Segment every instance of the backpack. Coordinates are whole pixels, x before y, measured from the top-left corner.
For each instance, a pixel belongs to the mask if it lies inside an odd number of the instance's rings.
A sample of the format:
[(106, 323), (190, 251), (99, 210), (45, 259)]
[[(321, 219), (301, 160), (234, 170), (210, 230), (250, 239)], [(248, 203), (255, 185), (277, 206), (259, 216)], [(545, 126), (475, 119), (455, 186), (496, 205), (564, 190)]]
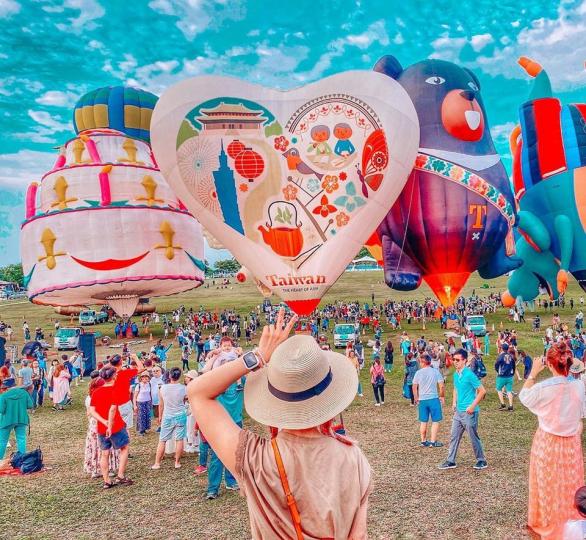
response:
[(37, 449), (27, 453), (23, 454), (21, 458), (20, 469), (22, 474), (28, 474), (40, 471), (43, 469), (43, 457), (41, 449), (37, 447)]
[(487, 370), (485, 365), (483, 361), (480, 357), (476, 357), (473, 371), (476, 376), (480, 379), (484, 378), (487, 374)]

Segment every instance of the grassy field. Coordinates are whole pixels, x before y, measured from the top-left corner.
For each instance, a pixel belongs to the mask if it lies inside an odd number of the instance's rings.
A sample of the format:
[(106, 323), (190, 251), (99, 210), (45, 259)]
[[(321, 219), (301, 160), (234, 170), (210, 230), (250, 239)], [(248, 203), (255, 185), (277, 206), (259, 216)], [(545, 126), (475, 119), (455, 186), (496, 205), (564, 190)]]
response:
[[(376, 539), (413, 538), (509, 539), (526, 538), (525, 528), (529, 447), (537, 424), (536, 419), (518, 403), (513, 414), (499, 412), (492, 366), (495, 357), (493, 337), (492, 354), (486, 363), (489, 373), (484, 382), (490, 393), (482, 404), (479, 429), (490, 468), (477, 472), (472, 469), (474, 458), (468, 440), (462, 441), (456, 470), (439, 471), (436, 466), (445, 459), (447, 450), (420, 448), (416, 412), (401, 395), (402, 371), (400, 357), (386, 387), (386, 404), (375, 408), (366, 370), (362, 374), (365, 396), (356, 398), (344, 417), (349, 434), (360, 443), (373, 468), (376, 488), (370, 499), (369, 536)], [(0, 538), (111, 539), (233, 539), (250, 537), (245, 500), (224, 490), (216, 501), (205, 501), (206, 479), (192, 475), (197, 456), (186, 456), (183, 469), (175, 470), (167, 459), (160, 471), (151, 471), (157, 437), (152, 433), (143, 438), (133, 437), (129, 474), (136, 482), (134, 486), (102, 492), (100, 482), (86, 477), (82, 471), (83, 449), (87, 423), (83, 406), (87, 382), (74, 389), (74, 405), (69, 410), (57, 413), (46, 406), (32, 416), (30, 447), (41, 445), (49, 471), (30, 477), (0, 478), (3, 503), (0, 507)], [(183, 304), (188, 307), (233, 308), (244, 314), (262, 301), (259, 294), (248, 283), (220, 291), (211, 285), (179, 296), (153, 300), (161, 314)], [(431, 295), (425, 286), (413, 293), (395, 293), (384, 286), (381, 272), (345, 274), (329, 292), (325, 301), (338, 299), (368, 301), (374, 291), (376, 301), (424, 298)], [(13, 326), (19, 349), (22, 345), (22, 324), (25, 319), (32, 329), (43, 326), (47, 337), (52, 333), (56, 316), (51, 308), (36, 307), (26, 303), (4, 303), (0, 305), (0, 318)], [(534, 354), (541, 353), (541, 335), (532, 334), (530, 322), (516, 326), (522, 347)], [(482, 296), (505, 288), (505, 279), (491, 281), (491, 289), (481, 289), (482, 281), (473, 275), (463, 294), (469, 295), (473, 289)], [(428, 322), (424, 331), (420, 324), (403, 325), (412, 337), (423, 333), (429, 338), (444, 338), (437, 322)], [(509, 327), (505, 309), (487, 319), (490, 325)], [(449, 412), (440, 429), (440, 440), (448, 442), (451, 417)], [(558, 312), (572, 327), (575, 314), (567, 307)], [(566, 297), (577, 299), (583, 294), (574, 281)], [(385, 327), (384, 339), (391, 335), (398, 345), (398, 334)], [(541, 311), (543, 327), (551, 321), (551, 314)], [(112, 336), (112, 324), (96, 328)], [(172, 363), (178, 363), (178, 347), (172, 348)], [(451, 379), (447, 386), (447, 403), (451, 403)], [(98, 348), (99, 358), (113, 350)], [(154, 338), (162, 334), (162, 328), (154, 328)], [(150, 342), (136, 348), (147, 351)], [(64, 326), (69, 320), (60, 317)]]

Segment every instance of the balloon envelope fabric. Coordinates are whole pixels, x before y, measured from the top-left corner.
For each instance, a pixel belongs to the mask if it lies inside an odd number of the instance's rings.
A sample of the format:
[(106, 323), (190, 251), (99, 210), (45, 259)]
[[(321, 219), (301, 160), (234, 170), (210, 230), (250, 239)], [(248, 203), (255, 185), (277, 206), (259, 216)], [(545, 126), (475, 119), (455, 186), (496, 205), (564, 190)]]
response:
[(345, 72), (292, 91), (283, 92), (225, 77), (199, 77), (182, 82), (165, 91), (155, 108), (151, 128), (153, 149), (163, 173), (176, 193), (207, 230), (266, 286), (288, 303), (293, 310), (302, 315), (310, 313), (330, 286), (334, 283), (389, 209), (402, 189), (414, 164), (419, 140), (418, 119), (410, 98), (397, 82), (378, 73), (366, 72)]

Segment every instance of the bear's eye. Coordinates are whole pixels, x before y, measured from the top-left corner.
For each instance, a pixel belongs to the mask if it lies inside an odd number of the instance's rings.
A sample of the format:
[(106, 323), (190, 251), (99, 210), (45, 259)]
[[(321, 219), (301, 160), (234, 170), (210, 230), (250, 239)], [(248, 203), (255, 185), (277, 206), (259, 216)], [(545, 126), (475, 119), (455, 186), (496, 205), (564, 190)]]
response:
[(433, 76), (426, 79), (425, 82), (432, 85), (440, 85), (444, 83), (445, 81), (445, 79), (441, 77), (437, 76)]
[(474, 91), (478, 92), (479, 90), (478, 86), (473, 82), (471, 80), (468, 84), (469, 87)]

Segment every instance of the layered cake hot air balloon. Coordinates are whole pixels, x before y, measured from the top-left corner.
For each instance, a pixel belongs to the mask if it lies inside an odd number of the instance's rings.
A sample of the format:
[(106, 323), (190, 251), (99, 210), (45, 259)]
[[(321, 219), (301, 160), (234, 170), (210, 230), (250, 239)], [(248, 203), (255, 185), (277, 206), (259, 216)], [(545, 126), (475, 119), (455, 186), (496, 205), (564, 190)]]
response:
[(446, 61), (426, 60), (403, 69), (394, 56), (385, 56), (378, 61), (374, 69), (397, 80), (409, 94), (417, 111), (420, 127), (420, 147), (414, 168), (404, 189), (378, 230), (384, 245), (385, 238), (391, 239), (408, 258), (417, 265), (426, 282), (445, 306), (453, 304), (471, 273), (477, 270), (485, 279), (495, 277), (518, 266), (519, 261), (509, 258), (514, 252), (514, 243), (511, 231), (515, 221), (513, 198), (506, 172), (492, 141), (480, 92), (480, 83), (471, 71)]
[(22, 260), (30, 299), (33, 303), (60, 306), (108, 303), (120, 316), (132, 316), (140, 298), (173, 294), (199, 286), (204, 278), (203, 239), (200, 225), (185, 209), (160, 173), (149, 143), (150, 116), (157, 97), (141, 90), (116, 87), (96, 90), (81, 98), (74, 113), (77, 136), (64, 144), (52, 169), (44, 175), (40, 182), (31, 184), (26, 196), (26, 218), (21, 231)]
[(518, 62), (535, 80), (528, 102), (522, 105), (519, 112), (520, 124), (512, 133), (511, 140), (514, 185), (519, 207), (517, 254), (524, 264), (510, 276), (507, 290), (503, 295), (503, 303), (508, 306), (514, 304), (516, 300), (529, 301), (535, 298), (541, 290), (546, 291), (552, 300), (565, 292), (568, 282), (568, 271), (577, 279), (582, 289), (586, 290), (586, 252), (583, 248), (586, 243), (586, 103), (562, 105), (553, 95), (549, 77), (539, 64), (523, 56)]

